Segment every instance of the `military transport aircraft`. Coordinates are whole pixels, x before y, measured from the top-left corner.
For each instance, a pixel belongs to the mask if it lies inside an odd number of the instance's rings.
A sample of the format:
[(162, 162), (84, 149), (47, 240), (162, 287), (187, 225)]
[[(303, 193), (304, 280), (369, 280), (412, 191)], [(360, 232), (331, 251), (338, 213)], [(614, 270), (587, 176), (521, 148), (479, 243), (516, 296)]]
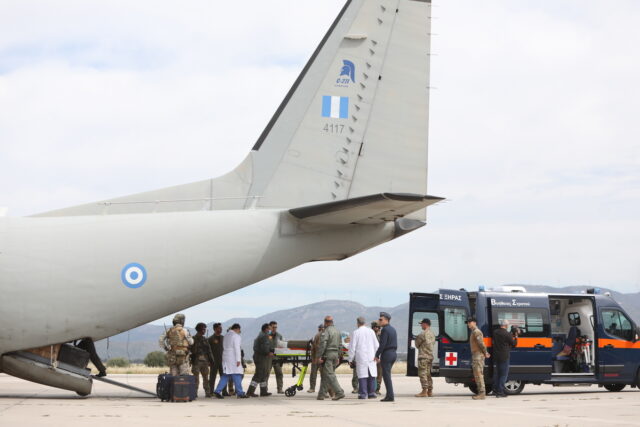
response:
[(1, 371), (21, 378), (86, 394), (91, 391), (91, 377), (65, 344), (81, 338), (102, 339), (241, 288), (310, 261), (341, 260), (424, 226), (427, 206), (443, 199), (426, 195), (431, 0), (348, 0), (244, 161), (231, 172), (217, 178), (47, 212), (24, 218), (0, 218), (0, 310), (5, 320), (0, 335)]

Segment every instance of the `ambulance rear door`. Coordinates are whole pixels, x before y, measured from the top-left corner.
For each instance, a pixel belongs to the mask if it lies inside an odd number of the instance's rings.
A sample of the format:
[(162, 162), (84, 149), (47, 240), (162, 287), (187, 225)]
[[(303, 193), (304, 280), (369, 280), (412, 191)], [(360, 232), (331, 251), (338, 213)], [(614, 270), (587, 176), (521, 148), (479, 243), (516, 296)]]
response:
[(466, 322), (468, 316), (472, 314), (468, 295), (466, 291), (441, 289), (439, 292), (440, 296), (441, 334), (439, 343), (440, 375), (451, 379), (461, 378), (461, 382), (466, 381), (471, 374), (471, 354), (469, 344), (469, 331)]
[(434, 361), (432, 367), (432, 376), (439, 376), (439, 362), (438, 351), (440, 335), (441, 316), (439, 304), (440, 294), (416, 293), (411, 293), (409, 307), (408, 331), (407, 376), (418, 376), (418, 352), (415, 346), (415, 338), (422, 330), (420, 322), (427, 317), (431, 322), (431, 329), (436, 337), (436, 342), (434, 350)]

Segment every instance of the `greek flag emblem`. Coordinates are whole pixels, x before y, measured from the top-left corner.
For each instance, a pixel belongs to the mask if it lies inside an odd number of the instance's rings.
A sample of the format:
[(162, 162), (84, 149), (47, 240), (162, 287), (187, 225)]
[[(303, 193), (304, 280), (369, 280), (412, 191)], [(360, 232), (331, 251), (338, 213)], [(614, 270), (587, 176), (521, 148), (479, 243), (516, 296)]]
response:
[(322, 103), (322, 117), (337, 118), (343, 119), (348, 118), (349, 101), (349, 97), (329, 96), (323, 96)]

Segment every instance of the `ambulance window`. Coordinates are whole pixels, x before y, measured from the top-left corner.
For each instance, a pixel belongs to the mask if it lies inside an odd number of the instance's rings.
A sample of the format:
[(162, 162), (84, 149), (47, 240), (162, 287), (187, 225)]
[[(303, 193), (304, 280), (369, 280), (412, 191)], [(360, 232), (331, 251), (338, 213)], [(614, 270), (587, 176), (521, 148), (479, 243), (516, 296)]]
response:
[(614, 336), (627, 340), (632, 340), (633, 336), (632, 324), (628, 318), (621, 312), (618, 310), (608, 309), (602, 311), (603, 324), (605, 329), (608, 334)]
[(447, 307), (444, 311), (445, 332), (451, 339), (453, 341), (463, 342), (468, 340), (468, 328), (465, 322), (467, 317), (467, 310), (462, 308)]
[(414, 337), (422, 332), (421, 322), (424, 318), (428, 318), (431, 322), (431, 330), (436, 337), (440, 335), (438, 314), (433, 312), (414, 312), (412, 320), (412, 334)]
[(493, 321), (494, 325), (499, 325), (501, 321), (505, 320), (512, 326), (514, 326), (520, 329), (520, 336), (525, 337), (533, 337), (546, 336), (548, 326), (545, 321), (545, 311), (541, 309), (499, 309), (493, 311)]
[(534, 312), (532, 313), (527, 313), (526, 317), (527, 323), (527, 333), (540, 333), (544, 331), (544, 323), (542, 313), (538, 312)]

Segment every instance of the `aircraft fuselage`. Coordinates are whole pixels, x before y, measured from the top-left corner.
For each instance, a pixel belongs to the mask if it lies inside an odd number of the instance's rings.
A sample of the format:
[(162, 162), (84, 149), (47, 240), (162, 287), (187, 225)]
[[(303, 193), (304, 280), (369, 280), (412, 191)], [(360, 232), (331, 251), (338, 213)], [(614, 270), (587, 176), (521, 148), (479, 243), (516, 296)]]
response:
[(312, 260), (341, 259), (389, 240), (394, 237), (394, 223), (304, 229), (286, 210), (239, 210), (43, 218), (5, 218), (0, 221), (0, 271), (4, 271), (0, 306), (5, 322), (0, 340), (0, 354), (88, 337), (99, 340), (246, 286)]

